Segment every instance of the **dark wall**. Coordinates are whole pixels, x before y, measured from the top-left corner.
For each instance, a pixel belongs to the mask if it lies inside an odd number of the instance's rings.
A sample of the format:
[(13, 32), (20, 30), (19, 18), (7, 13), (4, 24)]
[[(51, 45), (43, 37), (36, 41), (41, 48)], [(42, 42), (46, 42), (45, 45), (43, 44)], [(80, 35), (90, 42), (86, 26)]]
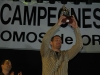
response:
[[(15, 75), (17, 75), (18, 72), (21, 71), (23, 72), (23, 75), (42, 75), (42, 65), (40, 53), (39, 51), (29, 50), (16, 50), (4, 49), (0, 49), (0, 62), (4, 59), (10, 59), (12, 62), (12, 66), (13, 66), (12, 70), (15, 71)], [(99, 74), (100, 70), (99, 72), (100, 68), (99, 70), (100, 66), (100, 53), (79, 53), (77, 56), (70, 61), (69, 62), (69, 66), (68, 71), (69, 75), (99, 75), (100, 73)], [(0, 70), (1, 72), (1, 68)]]

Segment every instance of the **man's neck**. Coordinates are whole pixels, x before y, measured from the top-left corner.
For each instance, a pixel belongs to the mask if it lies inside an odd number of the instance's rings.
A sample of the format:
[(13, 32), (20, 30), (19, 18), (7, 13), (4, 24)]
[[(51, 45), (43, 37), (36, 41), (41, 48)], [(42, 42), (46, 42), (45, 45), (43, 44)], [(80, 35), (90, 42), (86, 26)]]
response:
[(58, 49), (53, 49), (52, 47), (52, 50), (56, 52), (60, 52), (60, 50)]

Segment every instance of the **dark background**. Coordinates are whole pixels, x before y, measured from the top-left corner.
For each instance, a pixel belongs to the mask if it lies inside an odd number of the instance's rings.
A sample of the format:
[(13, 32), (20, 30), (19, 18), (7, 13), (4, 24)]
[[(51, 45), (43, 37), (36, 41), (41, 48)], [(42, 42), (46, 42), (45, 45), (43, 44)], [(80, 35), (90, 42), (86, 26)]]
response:
[[(42, 75), (42, 65), (40, 53), (39, 51), (31, 50), (20, 50), (4, 49), (0, 49), (0, 64), (2, 60), (6, 59), (10, 59), (12, 63), (12, 71), (16, 72), (15, 73), (15, 75), (17, 75), (18, 72), (21, 71), (23, 72), (23, 75)], [(100, 75), (100, 53), (80, 53), (78, 54), (77, 54), (75, 58), (73, 58), (70, 62), (69, 60), (68, 75)], [(91, 4), (93, 2), (91, 1), (96, 2), (100, 2), (99, 0), (87, 0), (85, 1), (89, 3), (87, 4)], [(79, 4), (78, 0), (69, 0), (67, 1), (71, 1), (75, 3), (75, 4)], [(43, 1), (47, 1), (49, 0), (45, 0)], [(82, 2), (85, 0), (81, 0)], [(1, 69), (0, 67), (0, 71), (1, 73)], [(59, 1), (61, 0), (57, 0)]]
[[(0, 49), (0, 62), (4, 59), (10, 59), (12, 63), (12, 71), (15, 71), (15, 75), (17, 75), (18, 72), (21, 71), (23, 72), (23, 75), (42, 75), (42, 65), (40, 53), (39, 51), (31, 50), (18, 50), (4, 49)], [(100, 53), (78, 53), (73, 59), (69, 61), (68, 74), (71, 75), (100, 75)], [(1, 72), (1, 67), (0, 70)]]

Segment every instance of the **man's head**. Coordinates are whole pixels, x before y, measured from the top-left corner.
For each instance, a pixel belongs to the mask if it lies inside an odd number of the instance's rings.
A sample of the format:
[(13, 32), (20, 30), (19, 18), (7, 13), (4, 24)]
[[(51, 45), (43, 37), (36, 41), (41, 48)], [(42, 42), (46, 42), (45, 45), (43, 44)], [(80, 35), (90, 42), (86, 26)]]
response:
[(5, 71), (10, 71), (12, 67), (11, 61), (6, 59), (2, 61), (1, 66), (2, 70)]
[(60, 36), (58, 35), (56, 35), (52, 37), (51, 40), (50, 44), (53, 50), (60, 50), (62, 44), (62, 40)]

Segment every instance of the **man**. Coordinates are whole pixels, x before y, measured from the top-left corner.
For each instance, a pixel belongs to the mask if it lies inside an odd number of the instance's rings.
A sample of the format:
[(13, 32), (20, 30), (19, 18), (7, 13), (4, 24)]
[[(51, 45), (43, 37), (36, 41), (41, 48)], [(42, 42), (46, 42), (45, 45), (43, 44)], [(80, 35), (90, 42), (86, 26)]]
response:
[[(68, 50), (62, 50), (62, 51), (60, 50), (62, 42), (61, 37), (57, 35), (58, 36), (54, 36), (52, 39), (52, 37), (55, 33), (60, 27), (60, 25), (64, 24), (63, 23), (62, 19), (63, 21), (66, 17), (65, 16), (61, 16), (56, 24), (44, 35), (42, 42), (40, 53), (41, 53), (42, 61), (42, 75), (68, 75), (68, 64), (69, 60), (70, 60), (78, 54), (78, 53), (81, 49), (83, 45), (83, 44), (79, 28), (78, 27), (77, 23), (73, 15), (72, 18), (72, 22), (69, 23), (69, 25), (71, 25), (75, 33), (76, 38), (76, 42), (74, 46), (72, 46), (72, 48)], [(51, 45), (51, 49), (49, 48), (49, 44)]]
[[(12, 72), (10, 73), (12, 66), (11, 61), (7, 59), (6, 59), (4, 60), (3, 60), (1, 64), (2, 72), (1, 71), (0, 75), (14, 75), (14, 72)], [(22, 75), (22, 72), (21, 72), (19, 73), (18, 74), (18, 75)]]

